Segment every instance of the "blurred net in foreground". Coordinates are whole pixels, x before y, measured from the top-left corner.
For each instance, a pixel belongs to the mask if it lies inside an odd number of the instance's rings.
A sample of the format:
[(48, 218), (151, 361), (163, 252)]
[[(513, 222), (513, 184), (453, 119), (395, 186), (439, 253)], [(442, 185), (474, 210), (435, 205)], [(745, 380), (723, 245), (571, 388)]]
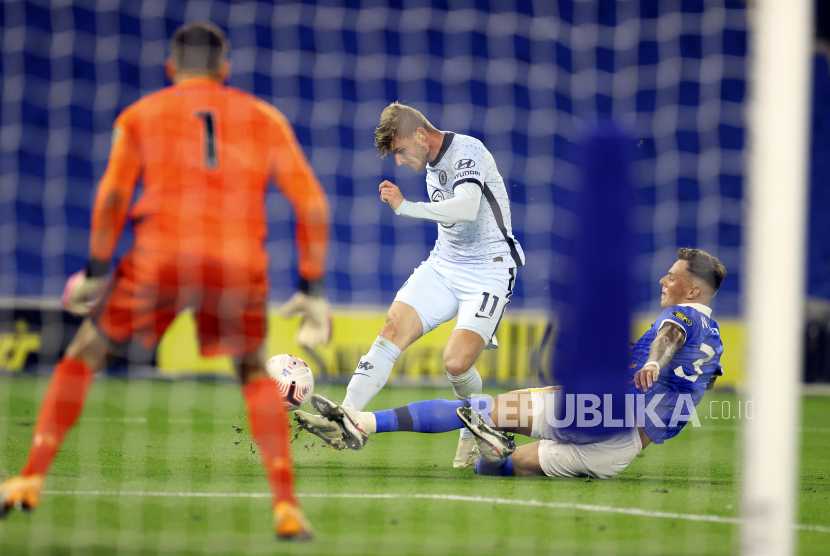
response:
[[(517, 11), (479, 10), (479, 3), (459, 2), (448, 11), (425, 2), (362, 2), (359, 10), (297, 3), (276, 6), (252, 2), (18, 2), (3, 4), (0, 237), (0, 296), (55, 297), (87, 256), (90, 197), (108, 156), (111, 124), (121, 108), (165, 84), (161, 63), (170, 33), (182, 22), (205, 17), (226, 28), (233, 45), (231, 83), (274, 103), (288, 116), (331, 199), (334, 237), (328, 276), (329, 296), (339, 304), (385, 304), (433, 245), (436, 225), (397, 218), (377, 199), (376, 184), (385, 177), (399, 183), (410, 198), (423, 201), (423, 178), (377, 159), (371, 136), (382, 107), (399, 98), (419, 108), (440, 128), (477, 136), (491, 150), (510, 190), (515, 233), (528, 255), (510, 309), (543, 307), (562, 298), (574, 175), (572, 142), (586, 120), (609, 115), (630, 128), (636, 142), (637, 309), (655, 307), (655, 283), (673, 261), (678, 246), (696, 246), (719, 256), (731, 272), (717, 299), (716, 313), (737, 312), (738, 298), (746, 7), (741, 2), (526, 2)], [(614, 551), (622, 553), (730, 553), (734, 545), (736, 429), (730, 420), (686, 431), (667, 446), (650, 450), (614, 481), (554, 480), (493, 481), (450, 468), (456, 435), (385, 435), (360, 452), (333, 453), (305, 434), (294, 440), (298, 492), (321, 538), (306, 550), (323, 553), (494, 553)], [(236, 386), (203, 381), (146, 381), (105, 379), (94, 385), (88, 408), (55, 464), (44, 505), (37, 513), (0, 524), (0, 553), (34, 551), (122, 553), (273, 552), (265, 484)], [(15, 474), (24, 457), (44, 379), (0, 377), (0, 475)], [(294, 252), (288, 204), (275, 194), (267, 202), (273, 253)], [(452, 396), (447, 389), (385, 389), (369, 409), (395, 408), (413, 400)], [(295, 260), (271, 256), (272, 297), (279, 300), (294, 291)], [(725, 419), (740, 401), (732, 394), (718, 394), (711, 418)], [(817, 450), (805, 459), (819, 476), (826, 455)], [(321, 383), (318, 391), (342, 400), (344, 388)], [(820, 500), (804, 504), (806, 517), (820, 514)], [(492, 364), (493, 371), (514, 377), (511, 365)], [(823, 408), (816, 408), (810, 419), (828, 419)], [(334, 370), (349, 372), (354, 358)]]
[[(0, 163), (3, 169), (0, 205), (0, 296), (58, 296), (66, 277), (81, 266), (86, 257), (91, 193), (104, 170), (113, 119), (126, 105), (166, 84), (161, 64), (171, 32), (185, 20), (209, 19), (226, 29), (233, 46), (231, 84), (250, 91), (279, 107), (290, 119), (332, 202), (335, 236), (328, 273), (329, 295), (336, 303), (387, 304), (414, 267), (427, 256), (437, 234), (433, 224), (395, 217), (376, 197), (377, 183), (387, 178), (399, 183), (412, 200), (424, 200), (422, 178), (378, 159), (371, 140), (381, 109), (398, 98), (419, 108), (437, 127), (479, 137), (494, 155), (511, 195), (514, 231), (527, 255), (511, 308), (546, 306), (550, 294), (561, 299), (563, 245), (571, 214), (572, 142), (583, 121), (610, 114), (629, 127), (638, 147), (637, 180), (637, 309), (654, 309), (653, 286), (680, 246), (695, 246), (717, 255), (733, 272), (715, 302), (720, 314), (738, 312), (741, 178), (746, 29), (744, 3), (735, 1), (522, 2), (515, 11), (483, 10), (475, 2), (453, 2), (450, 11), (423, 1), (407, 1), (394, 8), (380, 1), (362, 2), (359, 9), (291, 3), (276, 6), (262, 2), (57, 2), (12, 0), (3, 3), (2, 84)], [(275, 194), (268, 200), (272, 253), (290, 252), (292, 227), (289, 206)], [(284, 300), (293, 290), (295, 259), (274, 256), (271, 260), (272, 297)]]

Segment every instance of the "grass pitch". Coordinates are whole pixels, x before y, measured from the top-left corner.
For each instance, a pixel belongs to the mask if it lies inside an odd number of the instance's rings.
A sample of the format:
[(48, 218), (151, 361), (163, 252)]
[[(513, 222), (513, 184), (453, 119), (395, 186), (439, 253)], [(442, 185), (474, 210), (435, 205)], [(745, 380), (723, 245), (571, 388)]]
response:
[[(297, 487), (303, 507), (317, 530), (317, 539), (307, 544), (277, 544), (272, 535), (268, 487), (248, 427), (239, 388), (229, 383), (101, 379), (94, 386), (84, 413), (53, 465), (42, 506), (31, 515), (16, 513), (0, 524), (0, 554), (246, 554), (732, 554), (738, 550), (739, 435), (738, 401), (734, 394), (710, 392), (697, 410), (703, 427), (690, 427), (662, 446), (650, 446), (619, 476), (610, 480), (478, 477), (471, 471), (451, 468), (458, 433), (435, 435), (400, 433), (373, 436), (364, 451), (335, 453), (304, 432), (293, 443)], [(830, 398), (804, 397), (802, 411), (798, 541), (800, 554), (825, 554), (830, 537)], [(45, 379), (22, 376), (0, 377), (0, 478), (16, 474), (25, 459)], [(367, 409), (385, 409), (417, 400), (452, 396), (449, 389), (385, 388)], [(340, 400), (345, 388), (320, 384), (317, 391)]]

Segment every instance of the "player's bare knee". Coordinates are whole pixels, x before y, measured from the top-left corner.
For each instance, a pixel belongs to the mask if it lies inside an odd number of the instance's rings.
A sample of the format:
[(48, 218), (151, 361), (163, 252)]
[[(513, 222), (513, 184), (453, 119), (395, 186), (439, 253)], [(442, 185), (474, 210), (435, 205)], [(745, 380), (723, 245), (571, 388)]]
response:
[(380, 336), (389, 340), (396, 344), (400, 349), (404, 349), (422, 335), (420, 319), (416, 314), (416, 323), (409, 322), (406, 316), (399, 315), (390, 311), (387, 315), (386, 322), (379, 332)]
[(397, 302), (393, 302), (386, 315), (386, 323), (381, 329), (379, 335), (393, 342), (399, 349), (403, 350), (424, 334), (424, 325), (419, 315), (415, 309), (405, 303)]
[(88, 319), (83, 322), (67, 348), (64, 356), (83, 361), (89, 367), (94, 371), (97, 371), (104, 367), (108, 353), (111, 351), (111, 343), (99, 333)]
[(239, 383), (243, 385), (259, 379), (268, 377), (264, 360), (264, 355), (261, 349), (255, 351), (239, 357), (234, 360), (234, 365), (236, 377)]
[(471, 368), (474, 363), (474, 360), (470, 360), (470, 358), (463, 355), (455, 354), (449, 354), (445, 352), (443, 358), (445, 367), (448, 373), (453, 376), (458, 376), (467, 372)]
[(390, 318), (390, 315), (387, 315), (387, 322), (381, 327), (379, 335), (393, 342), (399, 339), (398, 336), (396, 324), (394, 318)]
[(454, 341), (452, 337), (443, 351), (443, 359), (444, 365), (448, 373), (453, 376), (458, 376), (467, 372), (474, 364), (480, 352), (475, 346), (470, 346), (462, 342)]
[(268, 377), (268, 375), (265, 369), (247, 365), (238, 365), (235, 370), (237, 379), (240, 384), (244, 385), (256, 380)]
[(467, 372), (475, 363), (477, 359), (485, 347), (484, 341), (478, 333), (470, 330), (462, 329), (456, 329), (453, 332), (443, 352), (443, 359), (445, 367), (448, 373), (453, 376), (458, 376)]

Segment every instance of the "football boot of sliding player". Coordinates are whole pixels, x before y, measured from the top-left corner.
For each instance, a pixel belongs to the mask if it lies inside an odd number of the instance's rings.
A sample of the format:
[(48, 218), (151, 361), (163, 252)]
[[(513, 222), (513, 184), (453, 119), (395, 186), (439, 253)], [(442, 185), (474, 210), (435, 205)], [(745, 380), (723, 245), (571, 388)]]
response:
[(342, 450), (348, 447), (345, 440), (345, 433), (342, 426), (338, 422), (332, 421), (321, 415), (313, 415), (300, 410), (294, 410), (294, 419), (301, 428), (323, 440), (326, 445), (336, 450)]
[(457, 409), (457, 414), (466, 427), (471, 431), (475, 440), (482, 458), (486, 461), (491, 462), (497, 462), (511, 455), (516, 449), (516, 445), (513, 436), (496, 430), (486, 424), (479, 413), (473, 411), (468, 407), (461, 407)]
[(348, 448), (355, 450), (359, 450), (364, 447), (368, 439), (369, 433), (365, 432), (365, 428), (361, 423), (360, 412), (350, 407), (342, 406), (324, 396), (316, 393), (312, 398), (312, 406), (323, 416), (329, 420), (339, 423), (343, 429), (344, 439)]

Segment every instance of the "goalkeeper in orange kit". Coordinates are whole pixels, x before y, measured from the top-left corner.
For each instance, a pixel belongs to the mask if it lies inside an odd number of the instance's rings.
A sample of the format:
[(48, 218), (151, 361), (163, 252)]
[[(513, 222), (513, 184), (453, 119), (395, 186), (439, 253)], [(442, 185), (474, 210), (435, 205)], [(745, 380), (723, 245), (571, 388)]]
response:
[[(172, 37), (166, 69), (173, 85), (145, 97), (125, 109), (115, 121), (109, 165), (99, 185), (92, 214), (90, 256), (86, 269), (69, 279), (62, 301), (66, 310), (87, 317), (55, 369), (40, 409), (30, 453), (20, 475), (0, 485), (0, 511), (37, 508), (47, 469), (82, 410), (94, 373), (103, 367), (107, 356), (118, 352), (129, 340), (153, 349), (178, 312), (189, 307), (194, 312), (202, 355), (231, 355), (245, 400), (252, 434), (260, 447), (273, 495), (274, 526), (278, 537), (299, 540), (314, 535), (294, 496), (287, 421), (278, 389), (266, 372), (263, 349), (266, 332), (267, 270), (265, 200), (268, 181), (274, 180), (295, 211), (301, 288), (284, 307), (284, 314), (303, 314), (296, 341), (307, 348), (328, 342), (331, 333), (328, 306), (321, 292), (328, 241), (329, 212), (326, 198), (285, 117), (272, 106), (244, 92), (224, 85), (230, 69), (227, 40), (220, 29), (209, 23), (196, 22), (180, 27)], [(111, 257), (128, 216), (134, 227), (135, 242), (107, 280)], [(143, 193), (130, 208), (138, 178), (143, 179)]]

